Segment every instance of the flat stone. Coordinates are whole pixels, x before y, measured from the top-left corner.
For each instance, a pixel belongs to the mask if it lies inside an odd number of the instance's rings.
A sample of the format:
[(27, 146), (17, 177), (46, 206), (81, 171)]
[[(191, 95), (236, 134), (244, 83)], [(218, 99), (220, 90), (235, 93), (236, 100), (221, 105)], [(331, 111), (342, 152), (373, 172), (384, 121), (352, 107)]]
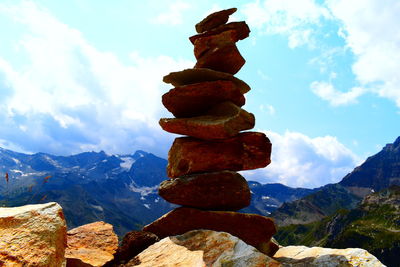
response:
[(222, 11), (215, 12), (209, 15), (201, 21), (195, 25), (196, 32), (201, 33), (206, 31), (213, 30), (212, 29), (224, 24), (228, 21), (230, 15), (231, 15), (237, 11), (237, 8), (229, 8), (231, 9), (220, 10)]
[(197, 68), (208, 68), (214, 70), (228, 73), (232, 74), (236, 74), (242, 67), (245, 63), (245, 59), (241, 55), (235, 44), (229, 44), (224, 46), (211, 49), (206, 53), (200, 57), (194, 67)]
[(220, 172), (217, 172), (189, 175), (167, 180), (162, 182), (159, 187), (159, 195), (169, 202), (180, 205), (212, 210), (238, 210), (250, 205), (251, 195), (247, 182), (239, 173), (228, 171), (224, 171)]
[(228, 30), (233, 30), (237, 32), (237, 36), (238, 40), (242, 40), (248, 37), (250, 32), (250, 30), (246, 22), (242, 21), (240, 22), (233, 22), (226, 24), (220, 26), (208, 31), (192, 36), (188, 39), (193, 43), (191, 44), (195, 44), (195, 41), (199, 38), (201, 38), (221, 33)]
[(359, 248), (336, 249), (317, 247), (293, 246), (281, 247), (273, 257), (284, 266), (300, 267), (305, 266), (315, 267), (320, 266), (341, 266), (374, 267), (384, 267), (384, 265), (374, 256), (367, 251)]
[(263, 133), (253, 132), (245, 132), (231, 138), (222, 140), (203, 140), (190, 137), (184, 137), (176, 138), (168, 154), (168, 164), (167, 169), (168, 177), (173, 178), (179, 177), (187, 174), (228, 170), (234, 171), (247, 170), (265, 167), (270, 163), (271, 145), (270, 141)]
[(239, 79), (228, 73), (221, 72), (209, 69), (203, 68), (195, 68), (191, 69), (186, 69), (182, 71), (172, 72), (162, 78), (165, 83), (169, 83), (176, 87), (181, 86), (198, 83), (205, 82), (223, 80), (232, 81), (236, 86), (239, 89), (240, 93), (244, 94), (250, 91), (250, 87), (243, 81)]
[(196, 83), (184, 86), (177, 87), (171, 90), (162, 96), (162, 103), (175, 117), (190, 117), (204, 115), (210, 109), (221, 102), (230, 101), (239, 106), (243, 106), (245, 103), (245, 99), (235, 84), (231, 81), (218, 80), (218, 81)]
[(216, 139), (225, 139), (237, 135), (240, 131), (252, 129), (255, 123), (255, 119), (254, 115), (244, 110), (230, 102), (224, 102), (217, 105), (206, 113), (208, 115), (189, 118), (162, 118), (159, 122), (160, 126), (166, 131), (172, 133), (191, 136), (192, 137), (209, 140)]
[(242, 240), (249, 245), (253, 246), (263, 253), (268, 250), (268, 244), (271, 238), (276, 232), (276, 228), (273, 219), (259, 215), (253, 214), (249, 214), (227, 211), (206, 211), (190, 208), (180, 207), (166, 214), (152, 223), (144, 227), (143, 230), (151, 232), (162, 238), (175, 235), (183, 234), (192, 230), (203, 229), (226, 232)]
[(65, 266), (65, 250), (67, 239), (66, 223), (61, 206), (54, 202), (45, 204), (27, 205), (19, 207), (4, 208), (0, 208), (0, 266), (34, 266), (38, 267), (57, 266)]
[(101, 221), (80, 226), (67, 232), (67, 236), (68, 244), (65, 255), (67, 259), (67, 266), (102, 266), (114, 258), (113, 254), (115, 253), (118, 247), (118, 236), (114, 233), (112, 225)]
[(198, 267), (205, 266), (210, 267), (214, 266), (249, 267), (275, 267), (280, 266), (279, 263), (259, 251), (236, 237), (224, 232), (219, 232), (207, 230), (194, 230), (178, 236), (167, 237), (145, 250), (132, 260), (128, 266), (143, 266), (141, 267), (163, 266), (167, 267), (178, 266), (184, 267), (189, 266), (194, 266)]
[(221, 47), (225, 46), (229, 44), (233, 44), (238, 41), (238, 39), (237, 32), (233, 30), (228, 30), (221, 33), (196, 39), (195, 43), (194, 44), (194, 54), (196, 58), (197, 59), (198, 59), (207, 52), (217, 47)]

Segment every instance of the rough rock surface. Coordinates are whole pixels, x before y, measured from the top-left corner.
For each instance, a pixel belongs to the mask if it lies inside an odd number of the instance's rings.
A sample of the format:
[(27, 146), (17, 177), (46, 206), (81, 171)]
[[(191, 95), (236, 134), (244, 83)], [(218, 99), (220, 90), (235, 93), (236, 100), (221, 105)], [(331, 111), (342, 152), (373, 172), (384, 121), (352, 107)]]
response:
[(200, 172), (209, 172), (227, 170), (235, 171), (255, 169), (265, 167), (270, 163), (271, 145), (270, 141), (263, 133), (253, 132), (245, 132), (231, 138), (222, 140), (202, 140), (190, 137), (184, 137), (176, 138), (168, 154), (168, 165), (167, 167), (168, 177), (175, 178), (188, 174)]
[(248, 84), (241, 80), (228, 73), (226, 73), (204, 68), (194, 68), (192, 69), (186, 69), (182, 71), (172, 72), (162, 78), (165, 83), (169, 83), (175, 86), (180, 86), (197, 83), (210, 81), (225, 80), (232, 81), (243, 95), (245, 93), (251, 90)]
[(226, 24), (220, 26), (206, 32), (201, 33), (190, 37), (189, 39), (193, 45), (198, 38), (203, 38), (209, 36), (216, 35), (214, 34), (219, 34), (225, 31), (232, 30), (236, 31), (237, 36), (238, 40), (242, 40), (248, 37), (250, 32), (250, 30), (246, 22), (242, 21), (240, 22), (233, 22)]
[(201, 33), (207, 31), (224, 24), (228, 21), (230, 15), (231, 15), (237, 11), (237, 8), (231, 8), (229, 9), (223, 10), (216, 12), (213, 13), (209, 15), (201, 21), (195, 25), (195, 28), (198, 33)]
[(0, 266), (33, 266), (37, 267), (46, 266), (62, 266), (65, 262), (64, 254), (66, 243), (66, 224), (61, 206), (54, 202), (45, 204), (29, 205), (12, 208), (0, 208)]
[(252, 214), (248, 214), (226, 211), (206, 211), (190, 208), (180, 207), (166, 214), (152, 223), (144, 227), (143, 230), (151, 232), (162, 238), (169, 236), (182, 234), (192, 230), (200, 229), (204, 229), (227, 232), (239, 238), (248, 244), (255, 247), (262, 252), (269, 253), (269, 242), (271, 238), (276, 232), (276, 227), (272, 219), (263, 216)]
[(149, 232), (139, 231), (131, 231), (125, 235), (120, 246), (117, 251), (114, 255), (114, 260), (111, 262), (105, 265), (105, 267), (118, 266), (126, 263), (151, 245), (161, 240), (154, 234)]
[(209, 266), (256, 267), (279, 266), (279, 263), (263, 254), (253, 247), (246, 244), (236, 237), (224, 232), (218, 232), (206, 230), (194, 230), (178, 236), (167, 237), (147, 249), (141, 253), (131, 261), (131, 265), (126, 266), (172, 266), (195, 266), (193, 267)]
[(208, 139), (225, 139), (237, 135), (240, 131), (252, 129), (255, 123), (255, 119), (254, 115), (244, 110), (230, 102), (224, 102), (207, 111), (207, 115), (190, 118), (162, 118), (159, 122), (160, 126), (166, 131), (172, 133), (180, 134), (207, 140)]
[(68, 244), (65, 255), (67, 259), (67, 266), (102, 266), (113, 259), (113, 255), (116, 251), (118, 247), (118, 236), (114, 233), (112, 225), (101, 221), (98, 222), (87, 224), (68, 231), (67, 236), (67, 244)]
[(236, 74), (242, 67), (245, 63), (245, 60), (240, 53), (235, 44), (230, 44), (220, 47), (216, 47), (209, 50), (200, 57), (194, 67), (195, 68), (208, 68), (214, 70), (228, 73), (232, 74)]
[(345, 266), (372, 267), (385, 266), (377, 258), (366, 251), (366, 250), (357, 248), (339, 249), (334, 249), (317, 247), (293, 246), (281, 247), (274, 256), (276, 260), (282, 263), (282, 266), (291, 266), (295, 267), (306, 266), (324, 266), (328, 267)]
[(237, 210), (246, 207), (250, 204), (251, 195), (247, 182), (239, 173), (228, 171), (207, 173), (184, 176), (179, 178), (167, 180), (161, 183), (159, 187), (159, 195), (169, 202), (175, 204), (213, 210)]
[(233, 30), (228, 30), (218, 34), (217, 34), (196, 39), (195, 43), (194, 44), (194, 54), (196, 58), (197, 59), (198, 59), (208, 51), (217, 47), (222, 47), (226, 45), (235, 43), (239, 40), (237, 34), (237, 32)]
[(172, 113), (177, 117), (190, 117), (203, 115), (212, 107), (222, 102), (230, 101), (239, 106), (243, 106), (245, 103), (245, 99), (243, 95), (232, 81), (224, 81), (220, 80), (220, 81), (205, 82), (187, 85), (174, 88), (162, 96), (163, 105)]

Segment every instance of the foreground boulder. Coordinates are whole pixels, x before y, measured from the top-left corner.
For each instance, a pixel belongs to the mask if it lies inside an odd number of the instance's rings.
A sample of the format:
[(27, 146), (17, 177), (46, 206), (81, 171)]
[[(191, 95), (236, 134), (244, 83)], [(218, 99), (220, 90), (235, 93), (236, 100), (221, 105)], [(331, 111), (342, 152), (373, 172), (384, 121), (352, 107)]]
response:
[(239, 238), (248, 244), (255, 247), (263, 253), (270, 253), (270, 246), (269, 242), (271, 238), (276, 232), (276, 227), (272, 219), (262, 216), (254, 214), (248, 214), (226, 211), (207, 211), (184, 207), (180, 207), (166, 214), (152, 223), (144, 227), (143, 230), (154, 233), (161, 238), (182, 234), (195, 229), (204, 229), (227, 232)]
[(114, 258), (113, 254), (115, 253), (118, 247), (118, 238), (113, 230), (113, 226), (107, 223), (101, 221), (84, 225), (70, 230), (67, 234), (68, 246), (66, 250), (67, 266), (76, 267), (85, 266), (102, 266)]
[(218, 232), (206, 230), (194, 230), (178, 236), (167, 237), (151, 246), (145, 250), (129, 262), (126, 266), (197, 266), (195, 267), (209, 266), (256, 267), (279, 266), (279, 263), (260, 252), (253, 247), (246, 244), (236, 237), (224, 232)]
[(167, 167), (168, 177), (174, 178), (193, 173), (204, 172), (210, 172), (226, 170), (236, 171), (247, 170), (265, 167), (270, 163), (271, 148), (271, 144), (268, 138), (263, 133), (255, 132), (244, 132), (234, 137), (221, 140), (202, 140), (190, 137), (184, 137), (176, 138), (168, 154), (168, 165)]
[(220, 172), (216, 172), (190, 175), (174, 179), (170, 179), (162, 182), (159, 187), (159, 195), (169, 202), (180, 205), (213, 210), (238, 210), (248, 206), (250, 204), (251, 196), (247, 182), (239, 173), (228, 171), (224, 171)]
[(357, 248), (339, 249), (335, 249), (316, 247), (294, 246), (287, 246), (279, 249), (273, 257), (284, 266), (291, 266), (295, 267), (306, 266), (346, 266), (369, 267), (378, 267), (385, 266), (374, 256), (365, 250)]
[(29, 205), (12, 208), (0, 208), (0, 266), (33, 266), (37, 267), (58, 266), (62, 266), (65, 262), (64, 254), (66, 245), (66, 224), (61, 206), (54, 202), (45, 204)]

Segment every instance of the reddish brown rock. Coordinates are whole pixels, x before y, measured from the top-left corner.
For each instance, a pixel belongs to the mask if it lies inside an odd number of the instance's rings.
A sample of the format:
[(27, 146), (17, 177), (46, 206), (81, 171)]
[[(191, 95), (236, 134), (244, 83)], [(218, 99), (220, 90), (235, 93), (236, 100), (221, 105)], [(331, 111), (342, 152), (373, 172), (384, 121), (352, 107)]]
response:
[(208, 51), (217, 47), (221, 47), (225, 46), (229, 44), (233, 44), (238, 40), (237, 36), (237, 32), (233, 30), (229, 30), (223, 32), (219, 34), (214, 35), (196, 39), (195, 43), (194, 44), (194, 54), (196, 58), (197, 59), (198, 59)]
[(166, 214), (152, 223), (144, 227), (143, 230), (151, 232), (162, 238), (169, 236), (178, 235), (193, 230), (200, 229), (204, 229), (227, 232), (239, 238), (248, 244), (255, 247), (263, 253), (268, 252), (268, 245), (272, 235), (276, 233), (276, 228), (273, 219), (255, 214), (245, 214), (236, 212), (222, 211), (206, 211), (190, 208), (180, 207)]
[(207, 115), (190, 118), (162, 118), (159, 122), (160, 126), (167, 132), (179, 134), (208, 140), (217, 139), (225, 139), (237, 135), (240, 131), (252, 129), (254, 127), (255, 121), (254, 115), (244, 110), (230, 102), (224, 102), (219, 104), (207, 112)]
[(203, 68), (195, 68), (193, 69), (186, 69), (182, 71), (172, 72), (164, 77), (163, 80), (165, 83), (169, 83), (176, 87), (181, 86), (198, 83), (205, 82), (223, 80), (232, 81), (243, 95), (251, 89), (245, 82), (239, 79), (228, 73), (220, 72), (209, 69)]
[(230, 15), (231, 15), (237, 11), (237, 8), (231, 8), (229, 9), (223, 10), (216, 12), (213, 13), (209, 15), (200, 22), (195, 25), (195, 28), (198, 33), (201, 33), (206, 31), (213, 30), (212, 29), (224, 24), (228, 21)]
[(240, 92), (236, 85), (231, 81), (223, 81), (218, 81), (198, 83), (177, 87), (171, 90), (162, 96), (162, 101), (165, 107), (176, 117), (190, 117), (204, 115), (206, 112), (217, 104), (226, 101), (230, 101), (239, 106), (243, 106), (245, 102), (245, 98)]
[(217, 34), (219, 34), (225, 31), (232, 30), (236, 31), (238, 40), (242, 40), (248, 37), (250, 32), (250, 30), (246, 22), (242, 21), (243, 22), (233, 22), (226, 24), (222, 25), (218, 27), (203, 33), (198, 34), (190, 37), (189, 40), (194, 44), (197, 39)]
[(73, 229), (67, 232), (67, 248), (64, 256), (67, 258), (67, 266), (102, 266), (114, 258), (113, 254), (115, 253), (118, 247), (118, 238), (113, 230), (113, 226), (107, 223), (101, 222), (90, 223)]
[(216, 47), (210, 50), (198, 59), (197, 64), (193, 67), (198, 68), (208, 68), (214, 70), (228, 73), (232, 74), (236, 74), (241, 68), (245, 63), (245, 59), (241, 55), (235, 44), (231, 44), (221, 47)]
[(251, 196), (247, 182), (239, 173), (228, 171), (224, 171), (218, 172), (189, 175), (164, 181), (159, 185), (159, 195), (169, 202), (180, 205), (213, 210), (238, 210), (248, 206), (250, 204)]
[(149, 232), (139, 231), (131, 231), (125, 235), (120, 246), (114, 256), (114, 260), (111, 262), (105, 265), (105, 267), (109, 267), (118, 265), (126, 263), (147, 248), (160, 240), (155, 234)]
[(168, 162), (167, 171), (169, 177), (174, 178), (188, 174), (203, 172), (207, 172), (227, 170), (235, 171), (255, 169), (265, 167), (270, 163), (271, 145), (270, 141), (263, 133), (253, 132), (245, 132), (231, 138), (222, 140), (210, 140), (206, 141), (190, 137), (186, 137), (176, 138), (168, 154)]

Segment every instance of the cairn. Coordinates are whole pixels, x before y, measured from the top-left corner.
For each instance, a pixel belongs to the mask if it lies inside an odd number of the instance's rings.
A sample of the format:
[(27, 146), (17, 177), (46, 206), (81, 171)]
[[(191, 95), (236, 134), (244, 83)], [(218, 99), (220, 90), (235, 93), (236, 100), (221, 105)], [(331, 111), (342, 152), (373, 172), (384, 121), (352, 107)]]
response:
[(197, 34), (189, 38), (194, 46), (194, 52), (197, 62), (194, 68), (168, 74), (163, 81), (176, 87), (162, 96), (162, 103), (176, 118), (162, 118), (159, 123), (165, 131), (187, 136), (176, 138), (169, 152), (167, 172), (170, 179), (160, 183), (159, 195), (169, 202), (183, 206), (171, 211), (142, 229), (151, 232), (161, 238), (181, 234), (191, 230), (204, 229), (227, 232), (238, 237), (267, 255), (273, 255), (278, 248), (270, 240), (277, 230), (271, 218), (253, 214), (247, 214), (236, 212), (250, 204), (251, 195), (247, 182), (237, 171), (266, 167), (270, 163), (271, 143), (263, 133), (255, 132), (240, 132), (252, 129), (255, 124), (255, 116), (241, 108), (245, 103), (244, 95), (251, 88), (244, 82), (234, 76), (246, 62), (236, 47), (236, 42), (248, 37), (250, 30), (245, 21), (227, 23), (229, 16), (235, 12), (236, 7), (211, 14), (196, 25)]

